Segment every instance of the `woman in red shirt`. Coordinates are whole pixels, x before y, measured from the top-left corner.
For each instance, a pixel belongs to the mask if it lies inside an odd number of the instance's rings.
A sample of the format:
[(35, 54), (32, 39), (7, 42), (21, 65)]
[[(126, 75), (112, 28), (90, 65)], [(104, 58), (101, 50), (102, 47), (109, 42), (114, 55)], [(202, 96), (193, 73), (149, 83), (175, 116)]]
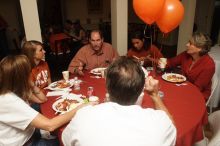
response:
[(159, 50), (155, 45), (151, 45), (150, 43), (147, 43), (142, 32), (140, 31), (135, 31), (131, 36), (131, 40), (133, 47), (128, 50), (127, 56), (130, 57), (134, 57), (132, 58), (136, 59), (141, 62), (142, 61), (144, 61), (144, 66), (152, 66), (153, 59), (157, 59), (156, 60), (162, 57), (164, 57), (163, 56)]
[[(43, 61), (45, 60), (45, 51), (43, 48), (43, 47), (42, 43), (34, 40), (30, 41), (26, 41), (23, 46), (22, 50), (24, 55), (26, 55), (28, 58), (30, 62), (32, 68), (30, 78), (30, 80), (32, 88), (37, 89), (38, 89), (39, 92), (34, 93), (35, 97), (36, 97), (34, 103), (42, 103), (46, 101), (47, 101), (47, 99), (45, 95), (43, 94), (41, 89), (42, 89), (47, 86), (51, 83), (51, 77), (49, 68), (47, 62)], [(40, 107), (36, 107), (38, 111), (39, 108)]]
[(186, 51), (183, 52), (174, 58), (168, 59), (167, 66), (167, 67), (171, 68), (179, 66), (181, 67), (182, 74), (187, 77), (188, 82), (189, 81), (199, 88), (199, 89), (202, 93), (204, 97), (205, 101), (207, 101), (211, 93), (211, 86), (212, 82), (211, 82), (213, 75), (215, 72), (215, 64), (213, 60), (208, 54), (210, 50), (211, 46), (211, 41), (209, 37), (208, 36), (201, 33), (195, 33), (189, 41), (186, 46), (187, 47)]

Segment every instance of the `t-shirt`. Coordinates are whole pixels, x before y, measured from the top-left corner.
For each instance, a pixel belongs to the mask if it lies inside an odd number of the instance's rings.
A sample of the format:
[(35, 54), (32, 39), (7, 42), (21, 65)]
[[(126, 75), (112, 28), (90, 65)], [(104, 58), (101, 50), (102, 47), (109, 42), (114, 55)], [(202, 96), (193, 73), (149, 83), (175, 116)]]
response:
[(39, 87), (39, 88), (43, 88), (47, 86), (48, 86), (48, 80), (50, 77), (50, 72), (47, 62), (43, 61), (40, 61), (40, 63), (32, 69), (31, 76), (31, 78), (35, 85)]
[(0, 95), (0, 104), (1, 102), (0, 111), (0, 145), (7, 146), (22, 146), (25, 142), (29, 140), (29, 139), (32, 135), (35, 129), (34, 127), (30, 126), (31, 121), (37, 116), (38, 112), (33, 109), (19, 97), (12, 93), (6, 93), (8, 94)]
[(83, 108), (79, 110), (75, 116), (64, 130), (62, 134), (62, 141), (65, 146), (117, 146), (171, 146), (175, 145), (176, 137), (176, 129), (169, 118), (164, 111), (158, 110), (149, 109), (144, 109), (138, 105), (124, 106), (112, 102), (108, 102), (93, 106), (88, 106)]

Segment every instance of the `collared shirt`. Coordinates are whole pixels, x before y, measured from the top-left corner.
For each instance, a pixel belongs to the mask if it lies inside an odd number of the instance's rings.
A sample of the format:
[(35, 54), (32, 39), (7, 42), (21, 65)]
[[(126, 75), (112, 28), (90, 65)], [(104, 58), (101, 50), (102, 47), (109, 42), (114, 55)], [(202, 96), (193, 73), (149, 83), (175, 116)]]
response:
[(79, 66), (81, 62), (84, 67), (84, 69), (90, 70), (99, 67), (105, 67), (109, 65), (114, 59), (118, 57), (118, 52), (114, 49), (112, 47), (109, 43), (106, 43), (104, 41), (101, 49), (103, 49), (98, 54), (92, 49), (90, 44), (88, 44), (82, 47), (77, 53), (70, 63), (68, 69), (71, 73), (73, 73), (75, 68)]

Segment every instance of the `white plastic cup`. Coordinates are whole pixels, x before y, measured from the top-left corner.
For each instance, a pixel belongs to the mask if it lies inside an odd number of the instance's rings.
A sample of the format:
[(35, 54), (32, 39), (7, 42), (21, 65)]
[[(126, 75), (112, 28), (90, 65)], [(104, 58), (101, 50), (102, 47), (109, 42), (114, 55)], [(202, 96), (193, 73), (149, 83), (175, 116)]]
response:
[(96, 96), (90, 96), (89, 98), (89, 102), (99, 102), (99, 98)]
[(62, 73), (63, 77), (66, 82), (69, 80), (69, 71), (63, 71)]
[(167, 58), (160, 58), (159, 61), (159, 66), (161, 69), (165, 69), (167, 62)]

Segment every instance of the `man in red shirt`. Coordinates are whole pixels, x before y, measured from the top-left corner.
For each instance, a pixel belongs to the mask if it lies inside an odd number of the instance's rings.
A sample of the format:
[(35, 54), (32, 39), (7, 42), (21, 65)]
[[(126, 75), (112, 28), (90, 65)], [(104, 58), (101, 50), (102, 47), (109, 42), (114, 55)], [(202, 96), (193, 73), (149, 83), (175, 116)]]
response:
[(104, 39), (100, 30), (92, 30), (90, 34), (89, 43), (81, 48), (77, 53), (70, 63), (68, 69), (71, 73), (75, 73), (81, 75), (83, 75), (83, 69), (91, 70), (92, 69), (99, 67), (107, 67), (114, 59), (118, 57), (118, 52), (108, 43), (104, 42)]

